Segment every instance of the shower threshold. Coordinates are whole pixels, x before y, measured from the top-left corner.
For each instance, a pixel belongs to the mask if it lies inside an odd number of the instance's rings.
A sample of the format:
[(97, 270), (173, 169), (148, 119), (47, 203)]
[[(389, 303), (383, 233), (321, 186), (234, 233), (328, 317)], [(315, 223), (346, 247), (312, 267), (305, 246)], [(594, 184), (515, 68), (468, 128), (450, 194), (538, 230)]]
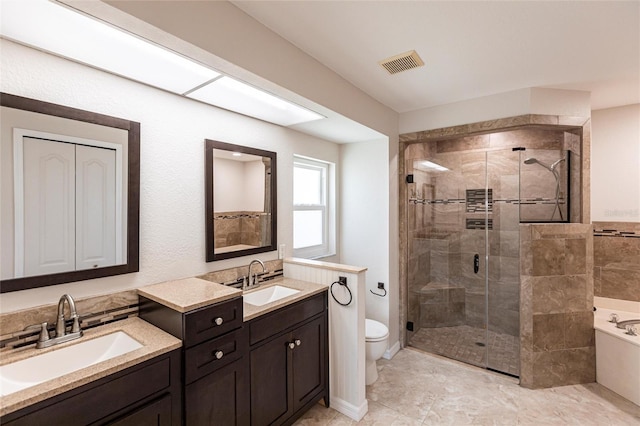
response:
[(519, 377), (519, 337), (490, 331), (486, 333), (484, 329), (473, 327), (466, 325), (459, 326), (430, 328), (421, 328), (410, 338), (409, 345), (421, 350), (450, 358), (494, 371), (504, 373), (514, 377)]

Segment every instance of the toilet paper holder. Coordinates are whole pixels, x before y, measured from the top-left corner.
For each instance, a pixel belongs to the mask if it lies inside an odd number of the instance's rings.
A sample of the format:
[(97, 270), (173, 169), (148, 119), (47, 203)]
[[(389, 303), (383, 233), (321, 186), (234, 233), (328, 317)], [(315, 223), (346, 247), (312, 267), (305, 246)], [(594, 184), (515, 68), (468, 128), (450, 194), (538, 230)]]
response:
[(383, 294), (377, 293), (372, 290), (370, 290), (371, 293), (375, 295), (380, 297), (384, 297), (387, 295), (387, 291), (384, 286), (384, 283), (380, 282), (378, 282), (378, 289), (380, 289), (385, 293)]

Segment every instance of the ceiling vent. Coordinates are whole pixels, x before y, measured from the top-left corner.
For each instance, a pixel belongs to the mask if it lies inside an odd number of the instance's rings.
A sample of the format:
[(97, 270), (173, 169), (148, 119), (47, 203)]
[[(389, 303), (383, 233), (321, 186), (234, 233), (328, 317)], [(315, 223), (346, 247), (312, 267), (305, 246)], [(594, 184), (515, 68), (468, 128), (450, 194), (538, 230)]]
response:
[(400, 54), (386, 59), (379, 62), (379, 64), (389, 72), (389, 74), (394, 74), (422, 66), (424, 66), (424, 62), (414, 50)]

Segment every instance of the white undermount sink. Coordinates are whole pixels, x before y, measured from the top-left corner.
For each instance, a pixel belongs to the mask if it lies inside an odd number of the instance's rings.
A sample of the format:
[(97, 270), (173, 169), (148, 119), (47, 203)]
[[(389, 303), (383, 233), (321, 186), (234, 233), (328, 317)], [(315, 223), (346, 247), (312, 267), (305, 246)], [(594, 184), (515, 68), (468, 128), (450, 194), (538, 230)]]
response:
[(243, 301), (255, 306), (261, 306), (281, 299), (298, 293), (301, 291), (278, 285), (243, 294)]
[(143, 347), (140, 343), (122, 331), (119, 331), (96, 338), (87, 340), (80, 340), (78, 343), (8, 364), (0, 366), (0, 394), (4, 396), (59, 377)]

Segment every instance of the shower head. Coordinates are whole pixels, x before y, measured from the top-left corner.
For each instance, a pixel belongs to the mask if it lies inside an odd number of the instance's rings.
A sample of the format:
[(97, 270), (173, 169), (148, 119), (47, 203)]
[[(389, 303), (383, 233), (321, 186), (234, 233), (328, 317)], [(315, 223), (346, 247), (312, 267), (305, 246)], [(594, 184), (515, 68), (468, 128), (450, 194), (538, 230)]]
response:
[(531, 157), (524, 160), (524, 163), (528, 165), (534, 164), (536, 163), (542, 166), (548, 170), (552, 172), (554, 171), (553, 168), (541, 162), (535, 158)]

